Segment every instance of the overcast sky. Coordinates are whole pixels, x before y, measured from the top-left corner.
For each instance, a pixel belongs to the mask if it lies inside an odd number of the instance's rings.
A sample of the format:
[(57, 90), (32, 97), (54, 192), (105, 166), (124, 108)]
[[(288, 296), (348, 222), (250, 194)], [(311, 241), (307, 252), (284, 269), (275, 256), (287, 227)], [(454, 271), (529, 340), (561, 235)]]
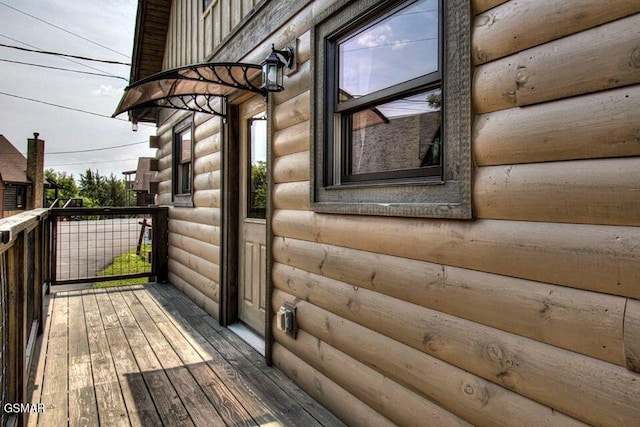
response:
[[(148, 136), (156, 133), (153, 126), (140, 125), (134, 133), (130, 122), (100, 117), (78, 112), (66, 110), (0, 94), (0, 132), (22, 152), (26, 152), (26, 141), (36, 131), (45, 142), (45, 162), (45, 167), (72, 173), (76, 179), (89, 167), (107, 176), (112, 172), (122, 179), (122, 171), (136, 169), (138, 156), (155, 156), (155, 150), (148, 149)], [(137, 0), (0, 0), (0, 44), (27, 47), (31, 45), (43, 50), (130, 63), (132, 49)], [(81, 74), (9, 63), (0, 61), (0, 92), (26, 97), (109, 116), (113, 113), (128, 82), (121, 79)], [(129, 78), (130, 67), (125, 66), (73, 60), (100, 70), (91, 69), (59, 57), (20, 51), (0, 46), (0, 60), (19, 61), (96, 73), (106, 73)], [(123, 54), (119, 54), (95, 45), (16, 11), (5, 5), (10, 6), (75, 33)], [(58, 154), (54, 152), (85, 150), (137, 143), (144, 143), (117, 149), (82, 153)], [(125, 113), (119, 118), (127, 119)]]

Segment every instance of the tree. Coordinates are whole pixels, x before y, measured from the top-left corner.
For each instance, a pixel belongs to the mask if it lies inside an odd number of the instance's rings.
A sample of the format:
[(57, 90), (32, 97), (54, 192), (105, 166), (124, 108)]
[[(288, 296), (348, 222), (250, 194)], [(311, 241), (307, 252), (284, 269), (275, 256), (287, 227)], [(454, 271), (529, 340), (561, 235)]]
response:
[(98, 170), (92, 171), (91, 169), (87, 169), (84, 174), (80, 174), (80, 190), (79, 194), (85, 199), (85, 206), (100, 207), (104, 207), (109, 206), (114, 207), (127, 205), (127, 197), (124, 180), (118, 180), (112, 172), (109, 177), (101, 176)]
[[(61, 199), (70, 199), (78, 196), (78, 187), (75, 181), (73, 174), (68, 175), (67, 172), (56, 172), (54, 169), (50, 168), (45, 170), (45, 176), (48, 181), (54, 183), (62, 188), (58, 190), (58, 197)], [(47, 198), (52, 200), (55, 196), (55, 190), (51, 189), (47, 189)]]

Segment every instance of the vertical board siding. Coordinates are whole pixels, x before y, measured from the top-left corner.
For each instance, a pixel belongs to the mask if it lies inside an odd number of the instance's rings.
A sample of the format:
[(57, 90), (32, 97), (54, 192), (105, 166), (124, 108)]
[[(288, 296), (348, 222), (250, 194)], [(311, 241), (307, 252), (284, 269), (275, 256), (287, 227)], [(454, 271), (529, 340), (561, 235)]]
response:
[(173, 0), (171, 10), (171, 17), (169, 24), (168, 35), (163, 64), (164, 70), (205, 61), (222, 42), (248, 14), (252, 12), (256, 2), (252, 0), (218, 0), (204, 12), (202, 8), (202, 0)]

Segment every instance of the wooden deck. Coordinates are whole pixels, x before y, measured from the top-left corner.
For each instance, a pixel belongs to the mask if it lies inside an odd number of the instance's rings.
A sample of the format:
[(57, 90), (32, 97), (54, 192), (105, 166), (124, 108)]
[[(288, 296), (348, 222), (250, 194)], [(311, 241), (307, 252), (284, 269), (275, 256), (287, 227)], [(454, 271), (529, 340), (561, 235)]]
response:
[(263, 357), (218, 323), (171, 285), (151, 285), (53, 293), (48, 309), (49, 317), (41, 352), (36, 366), (32, 403), (42, 402), (47, 406), (44, 413), (31, 415), (28, 425), (37, 426), (189, 426), (342, 425), (337, 419), (286, 378), (280, 371), (265, 366)]

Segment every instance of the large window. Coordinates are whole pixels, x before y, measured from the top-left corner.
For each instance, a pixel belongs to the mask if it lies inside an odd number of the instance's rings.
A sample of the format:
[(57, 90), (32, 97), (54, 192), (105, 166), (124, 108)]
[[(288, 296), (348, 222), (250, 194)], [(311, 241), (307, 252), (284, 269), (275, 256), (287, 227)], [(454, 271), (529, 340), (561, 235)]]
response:
[(315, 50), (314, 90), (315, 108), (312, 207), (318, 211), (325, 212), (437, 217), (470, 217), (470, 183), (471, 169), (469, 140), (470, 118), (470, 72), (469, 33), (470, 11), (468, 2), (460, 0), (445, 2), (441, 0), (415, 0), (393, 1), (365, 0), (357, 3), (339, 2), (327, 15), (319, 18), (313, 31)]
[(173, 152), (173, 197), (174, 205), (179, 206), (192, 206), (193, 161), (192, 157), (193, 147), (193, 122), (191, 116), (178, 124), (174, 129)]

